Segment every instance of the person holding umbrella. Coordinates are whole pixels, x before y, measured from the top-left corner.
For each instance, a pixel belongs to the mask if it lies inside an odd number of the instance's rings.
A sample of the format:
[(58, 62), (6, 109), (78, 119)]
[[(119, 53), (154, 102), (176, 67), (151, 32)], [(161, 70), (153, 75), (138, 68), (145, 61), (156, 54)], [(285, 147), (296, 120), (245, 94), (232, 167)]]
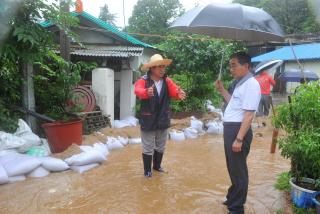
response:
[(167, 59), (163, 59), (162, 55), (156, 54), (151, 57), (149, 62), (143, 65), (141, 69), (143, 71), (147, 71), (147, 74), (145, 75), (135, 83), (135, 93), (141, 101), (140, 116), (141, 136), (143, 149), (142, 154), (144, 169), (144, 177), (152, 177), (151, 167), (153, 158), (153, 169), (159, 172), (164, 172), (164, 170), (161, 166), (161, 164), (164, 152), (170, 124), (170, 99), (172, 98), (182, 100), (186, 99), (186, 93), (167, 76), (164, 69), (171, 64), (173, 60)]
[(223, 122), (224, 120), (224, 131), (223, 135), (226, 160), (228, 172), (232, 183), (228, 190), (227, 199), (224, 203), (228, 208), (230, 212), (239, 214), (244, 213), (244, 203), (245, 205), (248, 189), (248, 172), (246, 159), (249, 153), (253, 136), (251, 128), (251, 124), (254, 117), (255, 112), (258, 108), (260, 99), (260, 85), (250, 72), (251, 60), (250, 56), (243, 52), (239, 52), (232, 55), (229, 62), (231, 74), (238, 81), (232, 94), (230, 94), (224, 87), (222, 81), (217, 80), (215, 84), (217, 89), (228, 103), (224, 113)]

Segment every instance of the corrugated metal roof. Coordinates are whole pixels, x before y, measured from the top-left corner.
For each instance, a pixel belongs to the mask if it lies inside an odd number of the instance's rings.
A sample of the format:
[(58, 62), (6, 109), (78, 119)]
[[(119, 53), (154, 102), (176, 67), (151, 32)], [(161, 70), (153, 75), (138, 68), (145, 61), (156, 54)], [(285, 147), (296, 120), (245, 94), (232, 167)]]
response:
[[(73, 11), (75, 12), (71, 12), (71, 15), (75, 17), (81, 16), (91, 21), (96, 24), (102, 28), (111, 32), (115, 34), (121, 38), (126, 40), (135, 45), (139, 45), (148, 48), (152, 48), (156, 49), (154, 46), (150, 45), (139, 40), (121, 31), (114, 26), (100, 19), (95, 17), (84, 11), (80, 13)], [(49, 27), (55, 24), (50, 20), (49, 20), (41, 23), (39, 24), (43, 27)]]
[[(293, 48), (295, 52), (298, 59), (301, 60), (316, 60), (320, 59), (320, 43), (311, 43), (313, 44), (294, 45)], [(258, 62), (277, 59), (285, 61), (291, 61), (295, 60), (295, 58), (291, 47), (290, 46), (286, 46), (286, 47), (281, 48), (271, 52), (252, 58), (252, 62)]]
[(141, 56), (143, 53), (143, 47), (136, 47), (116, 46), (110, 46), (108, 47), (92, 47), (85, 49), (71, 49), (71, 55), (87, 56), (104, 57), (122, 57)]

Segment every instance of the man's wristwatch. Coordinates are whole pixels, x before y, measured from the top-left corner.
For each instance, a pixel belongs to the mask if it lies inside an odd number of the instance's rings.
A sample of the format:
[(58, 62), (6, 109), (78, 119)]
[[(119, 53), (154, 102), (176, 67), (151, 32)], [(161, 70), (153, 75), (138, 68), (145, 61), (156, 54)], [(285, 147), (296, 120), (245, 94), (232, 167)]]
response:
[(236, 138), (236, 140), (238, 143), (242, 143), (244, 141), (242, 139), (238, 138)]

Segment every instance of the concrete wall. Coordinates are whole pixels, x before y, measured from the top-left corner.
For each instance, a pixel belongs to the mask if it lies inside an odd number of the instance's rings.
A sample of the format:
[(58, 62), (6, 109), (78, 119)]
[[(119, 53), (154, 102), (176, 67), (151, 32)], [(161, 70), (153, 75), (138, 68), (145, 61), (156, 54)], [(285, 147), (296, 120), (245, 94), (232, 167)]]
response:
[(114, 72), (112, 69), (104, 68), (97, 68), (92, 71), (92, 89), (95, 95), (97, 101), (97, 105), (101, 108), (103, 114), (106, 115), (110, 115), (111, 122), (113, 125), (114, 117), (114, 81), (115, 77), (114, 76)]
[[(320, 77), (320, 59), (319, 61), (303, 62), (301, 62), (305, 69), (314, 72)], [(287, 85), (287, 92), (289, 93), (293, 93), (295, 89), (300, 83), (290, 82), (288, 82)], [(297, 62), (286, 62), (285, 65), (285, 70), (294, 69), (299, 69), (299, 64), (298, 66)]]

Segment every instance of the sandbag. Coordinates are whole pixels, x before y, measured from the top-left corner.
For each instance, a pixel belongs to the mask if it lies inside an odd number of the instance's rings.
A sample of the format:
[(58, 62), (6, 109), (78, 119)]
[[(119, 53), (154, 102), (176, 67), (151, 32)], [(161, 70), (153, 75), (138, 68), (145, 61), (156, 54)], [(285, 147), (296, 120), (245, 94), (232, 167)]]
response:
[(81, 166), (71, 166), (70, 168), (74, 171), (80, 173), (80, 174), (93, 168), (99, 166), (99, 164), (95, 163), (94, 164), (90, 164)]
[(36, 168), (41, 165), (41, 161), (36, 158), (27, 155), (19, 154), (7, 154), (9, 155), (1, 156), (0, 158), (0, 162), (3, 166), (5, 169), (9, 177), (26, 174), (30, 172)]
[(132, 138), (129, 140), (129, 144), (141, 144), (142, 142), (141, 138)]
[(129, 116), (127, 117), (122, 120), (121, 121), (129, 125), (130, 126), (137, 126), (139, 122), (139, 120), (138, 119), (132, 116)]
[(109, 151), (120, 149), (124, 147), (118, 139), (113, 137), (107, 137), (107, 144), (106, 142)]
[(20, 176), (15, 176), (7, 178), (9, 179), (9, 183), (14, 183), (15, 182), (22, 181), (26, 180), (26, 176), (24, 175), (18, 175)]
[(26, 140), (20, 137), (16, 136), (12, 134), (1, 131), (0, 132), (0, 151), (5, 150), (12, 149), (16, 149), (20, 147), (21, 147), (26, 144)]
[(41, 140), (38, 136), (33, 133), (31, 129), (27, 124), (26, 122), (21, 119), (19, 119), (18, 122), (18, 128), (14, 134), (16, 136), (21, 138), (25, 140), (25, 143), (21, 146), (18, 147), (19, 152), (23, 152), (22, 153), (26, 152), (29, 148), (33, 146), (37, 146), (41, 144)]
[(186, 138), (194, 139), (198, 137), (198, 131), (195, 129), (191, 127), (187, 127), (189, 128), (184, 129), (184, 134)]
[(223, 126), (222, 122), (212, 121), (210, 122), (206, 125), (208, 128), (206, 132), (210, 134), (223, 134)]
[(197, 119), (193, 116), (191, 116), (191, 122), (190, 120), (191, 124), (191, 127), (197, 130), (198, 133), (203, 132), (203, 122)]
[(105, 157), (108, 157), (106, 156), (110, 153), (109, 152), (107, 145), (100, 142), (95, 143), (93, 145), (93, 149), (99, 152)]
[(26, 152), (26, 154), (27, 154), (34, 157), (45, 157), (49, 155), (50, 153), (46, 150), (47, 149), (41, 146), (33, 146), (29, 148)]
[(4, 184), (9, 182), (9, 179), (6, 171), (2, 165), (1, 163), (0, 165), (0, 184)]
[(44, 177), (50, 174), (50, 172), (41, 166), (38, 167), (32, 171), (26, 176), (36, 178)]
[(174, 141), (183, 141), (185, 140), (185, 136), (183, 132), (182, 131), (172, 130), (173, 131), (169, 132), (170, 139)]
[(114, 126), (113, 127), (118, 129), (121, 128), (127, 127), (130, 126), (129, 124), (124, 121), (118, 120), (114, 120)]
[(83, 152), (79, 154), (74, 155), (69, 158), (68, 158), (64, 161), (70, 166), (81, 166), (90, 164), (95, 163), (100, 163), (106, 160), (106, 157), (105, 157), (99, 152), (94, 149), (90, 150), (92, 151)]
[(38, 159), (41, 161), (41, 166), (47, 170), (53, 172), (57, 172), (64, 171), (68, 169), (70, 169), (69, 168), (68, 164), (64, 161), (60, 159), (52, 157), (42, 157)]
[(129, 143), (129, 139), (127, 138), (123, 138), (125, 137), (118, 136), (117, 139), (123, 146), (125, 146)]

